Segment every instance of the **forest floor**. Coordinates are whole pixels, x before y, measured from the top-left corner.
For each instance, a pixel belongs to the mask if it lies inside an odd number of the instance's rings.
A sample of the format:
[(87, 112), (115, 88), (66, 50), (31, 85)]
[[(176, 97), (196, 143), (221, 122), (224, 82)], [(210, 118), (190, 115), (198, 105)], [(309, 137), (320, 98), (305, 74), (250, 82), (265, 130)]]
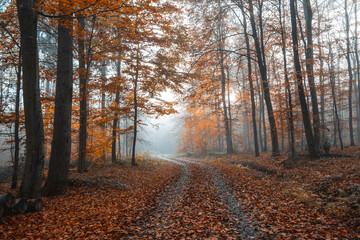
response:
[[(40, 212), (6, 216), (0, 220), (0, 239), (172, 239), (337, 239), (360, 239), (360, 147), (351, 147), (342, 151), (334, 150), (332, 155), (326, 156), (317, 161), (309, 161), (306, 156), (298, 156), (296, 165), (291, 169), (285, 168), (283, 163), (288, 158), (285, 154), (274, 158), (268, 152), (255, 159), (251, 154), (233, 155), (222, 155), (193, 158), (166, 156), (160, 156), (158, 160), (141, 161), (139, 167), (131, 167), (126, 165), (112, 166), (83, 174), (71, 173), (71, 185), (64, 195), (43, 198), (45, 208)], [(8, 192), (9, 183), (0, 184), (0, 193)]]

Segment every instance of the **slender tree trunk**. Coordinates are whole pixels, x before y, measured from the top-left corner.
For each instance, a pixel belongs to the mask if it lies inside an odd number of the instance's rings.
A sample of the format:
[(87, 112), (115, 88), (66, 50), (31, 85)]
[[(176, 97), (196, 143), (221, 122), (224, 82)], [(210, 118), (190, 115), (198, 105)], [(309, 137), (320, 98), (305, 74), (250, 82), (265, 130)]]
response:
[(255, 150), (255, 155), (257, 158), (260, 154), (259, 153), (259, 149), (257, 133), (256, 118), (256, 110), (255, 99), (254, 86), (252, 76), (252, 68), (250, 52), (250, 43), (248, 35), (247, 24), (246, 16), (243, 7), (241, 7), (241, 9), (243, 13), (243, 19), (244, 33), (246, 45), (246, 52), (248, 67), (248, 74), (247, 74), (250, 87), (251, 99), (252, 122), (253, 126), (253, 134)]
[(230, 133), (234, 132), (233, 131), (232, 117), (232, 113), (230, 97), (230, 72), (229, 67), (225, 68), (227, 69), (227, 101), (229, 116), (229, 121)]
[(267, 134), (266, 125), (265, 112), (264, 97), (262, 89), (262, 87), (259, 83), (258, 79), (259, 79), (258, 75), (258, 71), (256, 68), (255, 73), (255, 74), (257, 81), (257, 85), (259, 86), (259, 90), (260, 108), (260, 114), (262, 118), (260, 118), (260, 124), (262, 124), (263, 134), (263, 152), (267, 152)]
[(16, 94), (15, 107), (15, 116), (14, 137), (15, 147), (14, 160), (14, 164), (13, 171), (11, 188), (16, 190), (17, 186), (18, 179), (19, 163), (20, 142), (19, 136), (20, 116), (19, 117), (20, 100), (21, 80), (22, 63), (21, 62), (21, 50), (18, 52), (20, 53), (19, 58), (18, 68), (17, 75)]
[[(119, 134), (118, 135), (118, 157), (116, 157), (120, 160), (118, 161), (121, 161), (122, 155), (122, 145), (121, 141), (122, 137), (121, 136), (123, 135)], [(121, 120), (119, 117), (118, 122), (118, 129), (122, 128), (121, 127)]]
[(45, 195), (55, 195), (61, 193), (63, 189), (67, 184), (71, 154), (71, 123), (72, 101), (73, 79), (73, 62), (72, 53), (73, 39), (71, 33), (72, 20), (70, 18), (66, 19), (61, 19), (58, 28), (58, 54), (57, 69), (56, 92), (55, 103), (54, 128), (49, 167), (49, 171), (47, 180), (44, 191)]
[[(321, 17), (319, 13), (318, 18), (318, 22), (317, 27), (319, 32), (318, 33), (318, 49), (319, 53), (320, 69), (320, 74), (319, 78), (320, 82), (320, 109), (321, 120), (320, 118), (321, 126), (320, 125), (321, 132), (321, 138), (320, 145), (322, 146), (324, 142), (325, 132), (325, 126), (326, 128), (325, 121), (325, 102), (324, 83), (324, 63), (322, 47), (320, 36), (321, 36)], [(318, 13), (319, 11), (319, 6), (317, 0), (316, 2), (316, 6)]]
[(306, 66), (309, 85), (311, 97), (313, 122), (314, 136), (315, 145), (318, 152), (320, 151), (320, 123), (319, 110), (317, 96), (316, 87), (314, 77), (314, 71), (313, 67), (314, 63), (313, 50), (312, 24), (313, 15), (310, 0), (303, 0), (303, 2), (305, 17), (307, 42), (306, 53)]
[[(334, 113), (336, 120), (336, 124), (335, 128), (338, 132), (339, 139), (341, 148), (343, 151), (343, 144), (342, 140), (341, 131), (340, 120), (337, 107), (336, 95), (335, 91), (336, 87), (335, 79), (335, 75), (333, 63), (334, 60), (332, 52), (332, 47), (333, 46), (329, 45), (330, 64), (330, 76), (331, 90), (333, 103)], [(336, 139), (336, 135), (335, 133), (335, 137)], [(333, 144), (336, 145), (336, 144), (337, 143)]]
[(345, 12), (346, 32), (346, 57), (348, 66), (349, 80), (349, 88), (348, 101), (349, 121), (349, 127), (350, 145), (353, 146), (355, 145), (353, 131), (354, 133), (353, 124), (353, 119), (352, 100), (352, 92), (353, 76), (351, 63), (350, 48), (350, 28), (349, 19), (347, 0), (345, 0)]
[(316, 159), (320, 157), (317, 151), (315, 142), (311, 126), (310, 118), (307, 106), (304, 89), (302, 81), (302, 77), (300, 61), (298, 50), (298, 36), (296, 17), (295, 4), (295, 0), (290, 0), (291, 17), (292, 33), (293, 42), (294, 62), (295, 67), (298, 90), (303, 120), (305, 132), (307, 143), (309, 154), (312, 159)]
[(358, 95), (357, 96), (358, 101), (357, 112), (357, 141), (360, 142), (360, 63), (358, 45), (358, 26), (357, 7), (357, 1), (354, 1), (355, 22), (355, 40), (354, 45), (356, 62), (357, 90)]
[(228, 154), (232, 154), (234, 153), (232, 140), (232, 135), (230, 126), (230, 122), (228, 112), (228, 108), (226, 102), (226, 79), (224, 63), (223, 42), (222, 38), (223, 38), (222, 30), (221, 26), (222, 14), (222, 9), (219, 0), (219, 14), (220, 16), (219, 21), (217, 24), (217, 30), (218, 30), (217, 34), (218, 40), (217, 38), (218, 46), (219, 58), (221, 74), (221, 93), (223, 113), (226, 137), (227, 151)]
[[(272, 151), (273, 155), (279, 154), (279, 147), (277, 129), (271, 99), (268, 79), (267, 74), (266, 58), (265, 55), (264, 47), (261, 50), (259, 38), (257, 32), (257, 26), (256, 26), (252, 0), (249, 0), (250, 21), (252, 28), (252, 34), (254, 41), (256, 51), (257, 59), (258, 64), (260, 72), (262, 84), (264, 96), (268, 114), (268, 118), (270, 126), (271, 137), (272, 145)], [(260, 32), (262, 32), (262, 24), (258, 27), (260, 28)], [(261, 45), (264, 46), (263, 41), (262, 40)]]
[(77, 18), (79, 25), (78, 49), (79, 53), (79, 84), (80, 106), (80, 116), (79, 139), (78, 162), (78, 173), (82, 173), (86, 171), (86, 159), (87, 137), (87, 80), (85, 64), (85, 42), (84, 38), (85, 24), (85, 20), (84, 16), (80, 15)]
[[(125, 144), (124, 148), (125, 146), (125, 151), (126, 157), (129, 157), (129, 145), (128, 147), (129, 143), (128, 145), (129, 141), (128, 132), (126, 132), (125, 135)], [(125, 121), (125, 127), (127, 130), (128, 126), (128, 119), (126, 116)]]
[(37, 23), (36, 0), (17, 0), (18, 15), (20, 26), (21, 50), (23, 69), (23, 97), (25, 116), (26, 140), (26, 155), (24, 173), (20, 189), (21, 196), (25, 199), (33, 199), (41, 197), (41, 187), (43, 176), (44, 154), (44, 131), (42, 114), (40, 97), (39, 78), (38, 70), (39, 70), (37, 39)]
[[(115, 111), (112, 129), (112, 162), (115, 163), (116, 163), (116, 143), (117, 133), (118, 121), (119, 115), (118, 117), (117, 109), (119, 106), (120, 97), (119, 88), (118, 83), (119, 85), (119, 81), (116, 81), (116, 87), (115, 85), (116, 90), (115, 99), (115, 105), (116, 109)], [(117, 77), (120, 77), (121, 73), (121, 61), (119, 60), (118, 59), (116, 69), (117, 67)], [(120, 152), (120, 147), (119, 150)]]
[(139, 69), (139, 52), (137, 55), (136, 74), (134, 82), (134, 91), (133, 95), (134, 99), (134, 122), (133, 120), (134, 128), (133, 140), (132, 149), (132, 154), (131, 163), (134, 167), (135, 166), (137, 165), (135, 156), (136, 154), (136, 149), (137, 133), (138, 115), (138, 111), (137, 92), (138, 85)]
[[(106, 116), (106, 93), (105, 95), (106, 87), (106, 61), (104, 61), (103, 64), (103, 66), (101, 66), (101, 75), (102, 83), (101, 102), (101, 113), (103, 118), (107, 117)], [(105, 140), (107, 138), (106, 129), (106, 124), (104, 121), (101, 126), (102, 131), (102, 135)], [(106, 160), (106, 153), (105, 146), (103, 146), (102, 160), (105, 164)]]
[(267, 151), (266, 150), (266, 129), (264, 129), (264, 140), (263, 142), (262, 131), (262, 123), (263, 125), (262, 118), (266, 117), (264, 115), (263, 100), (261, 92), (261, 86), (260, 86), (257, 72), (256, 65), (255, 67), (255, 73), (256, 83), (258, 87), (259, 91), (258, 89), (259, 106), (260, 104), (259, 111), (259, 138), (261, 150), (263, 152)]
[(285, 28), (285, 19), (283, 19), (282, 10), (283, 7), (282, 0), (279, 0), (279, 13), (281, 32), (282, 51), (283, 57), (283, 64), (285, 79), (285, 94), (287, 102), (288, 107), (287, 116), (288, 127), (288, 131), (290, 142), (290, 147), (292, 159), (293, 160), (295, 159), (295, 155), (296, 153), (295, 148), (295, 144), (294, 123), (293, 111), (292, 100), (292, 96), (291, 92), (289, 79), (287, 65), (286, 47)]

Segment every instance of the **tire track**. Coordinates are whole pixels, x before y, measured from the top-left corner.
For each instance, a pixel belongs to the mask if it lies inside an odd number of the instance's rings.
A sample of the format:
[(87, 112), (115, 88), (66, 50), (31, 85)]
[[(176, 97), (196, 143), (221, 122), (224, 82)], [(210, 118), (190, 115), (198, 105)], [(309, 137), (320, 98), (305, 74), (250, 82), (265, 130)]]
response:
[(232, 218), (232, 222), (235, 222), (238, 236), (246, 237), (246, 239), (250, 238), (254, 238), (261, 235), (260, 231), (256, 228), (254, 223), (249, 220), (249, 216), (242, 210), (240, 201), (238, 200), (236, 196), (231, 189), (227, 186), (226, 181), (217, 171), (214, 167), (208, 164), (201, 162), (194, 161), (186, 159), (173, 157), (172, 159), (181, 162), (196, 164), (205, 167), (213, 179), (219, 196), (222, 201), (227, 205)]
[(248, 219), (248, 217), (241, 208), (241, 204), (226, 183), (225, 179), (219, 174), (215, 168), (208, 164), (170, 156), (163, 155), (157, 157), (163, 160), (178, 165), (182, 167), (182, 173), (176, 182), (168, 185), (157, 201), (157, 206), (152, 214), (145, 220), (142, 232), (139, 236), (144, 239), (231, 239), (254, 239), (260, 236), (259, 232)]
[(159, 159), (173, 163), (182, 167), (182, 173), (180, 177), (175, 184), (169, 184), (164, 191), (157, 200), (158, 204), (155, 210), (149, 217), (146, 221), (146, 227), (143, 231), (141, 235), (142, 238), (146, 237), (150, 237), (159, 238), (159, 233), (166, 232), (166, 231), (172, 223), (170, 217), (178, 206), (183, 200), (184, 192), (183, 193), (184, 186), (188, 183), (190, 174), (190, 170), (187, 164), (173, 160), (164, 156), (158, 156)]

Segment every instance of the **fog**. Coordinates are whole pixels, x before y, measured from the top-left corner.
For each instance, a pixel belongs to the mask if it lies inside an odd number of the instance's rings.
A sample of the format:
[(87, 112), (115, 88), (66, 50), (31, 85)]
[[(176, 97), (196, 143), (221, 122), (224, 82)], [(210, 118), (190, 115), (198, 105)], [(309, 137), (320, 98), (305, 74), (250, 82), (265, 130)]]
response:
[(179, 124), (179, 114), (172, 114), (174, 115), (163, 116), (156, 119), (146, 119), (147, 125), (148, 126), (144, 126), (139, 132), (139, 139), (137, 148), (137, 152), (140, 153), (145, 151), (149, 151), (153, 154), (172, 154), (176, 152), (177, 144), (178, 140), (177, 133), (180, 130), (176, 128)]
[[(140, 153), (148, 151), (152, 154), (171, 154), (176, 153), (179, 140), (179, 135), (180, 115), (181, 109), (178, 105), (174, 108), (180, 113), (162, 116), (158, 118), (148, 118), (143, 121), (146, 125), (142, 126), (142, 127), (139, 131), (139, 136), (136, 149), (137, 153)], [(176, 96), (169, 91), (162, 93), (161, 98), (167, 101), (175, 101)]]

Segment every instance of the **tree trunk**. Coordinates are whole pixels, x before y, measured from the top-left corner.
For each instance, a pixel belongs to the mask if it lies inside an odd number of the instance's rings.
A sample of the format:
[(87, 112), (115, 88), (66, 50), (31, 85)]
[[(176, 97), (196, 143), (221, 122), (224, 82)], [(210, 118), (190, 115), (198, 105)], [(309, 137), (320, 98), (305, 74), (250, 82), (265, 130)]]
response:
[[(119, 85), (118, 87), (119, 81), (116, 81), (116, 87), (115, 85), (116, 90), (115, 97), (115, 111), (112, 129), (112, 162), (115, 163), (116, 163), (117, 158), (116, 153), (116, 141), (117, 135), (118, 119), (119, 117), (117, 111), (118, 111), (117, 109), (119, 106), (120, 95), (119, 90)], [(117, 77), (120, 77), (121, 73), (121, 62), (119, 59), (117, 62)], [(119, 150), (120, 152), (120, 148), (119, 146)]]
[(306, 101), (305, 93), (302, 81), (302, 77), (300, 61), (298, 50), (298, 35), (296, 17), (295, 4), (295, 0), (290, 0), (291, 18), (292, 32), (293, 44), (294, 62), (299, 96), (303, 120), (304, 127), (306, 138), (309, 154), (312, 159), (316, 159), (320, 157), (319, 156), (312, 131), (310, 119)]
[(231, 107), (230, 94), (230, 70), (228, 65), (226, 69), (227, 71), (227, 84), (226, 82), (227, 88), (227, 101), (229, 116), (229, 122), (230, 132), (232, 136), (233, 128), (232, 111)]
[(21, 185), (20, 192), (21, 196), (25, 199), (37, 198), (41, 198), (41, 186), (43, 178), (44, 152), (44, 131), (42, 114), (40, 96), (38, 66), (37, 29), (37, 14), (35, 8), (36, 4), (36, 0), (17, 0), (18, 15), (20, 26), (21, 50), (23, 69), (23, 97), (25, 116), (26, 140), (26, 155), (24, 173)]
[(350, 53), (350, 31), (349, 16), (347, 8), (347, 0), (345, 0), (345, 12), (346, 32), (346, 56), (348, 68), (349, 78), (349, 87), (348, 102), (349, 120), (348, 118), (349, 123), (349, 127), (350, 145), (353, 146), (355, 145), (353, 131), (354, 133), (353, 124), (353, 119), (352, 100), (352, 91), (353, 77)]
[[(107, 118), (106, 117), (106, 93), (105, 95), (106, 87), (106, 61), (104, 61), (100, 71), (101, 73), (102, 84), (101, 99), (101, 114), (103, 119)], [(102, 132), (102, 136), (105, 140), (107, 138), (106, 133), (106, 124), (104, 121), (101, 125)], [(103, 145), (102, 161), (105, 163), (106, 161), (106, 154), (105, 145)]]
[(134, 91), (133, 95), (134, 99), (134, 122), (133, 120), (134, 128), (133, 140), (132, 149), (132, 154), (131, 163), (134, 167), (135, 166), (137, 165), (135, 157), (136, 153), (136, 149), (137, 133), (138, 115), (138, 111), (137, 92), (138, 83), (139, 71), (139, 52), (137, 55), (136, 74), (134, 82)]
[(244, 33), (246, 45), (246, 54), (248, 66), (248, 79), (250, 87), (251, 99), (251, 110), (252, 114), (253, 134), (255, 150), (255, 157), (257, 157), (260, 155), (259, 152), (258, 136), (257, 132), (256, 119), (256, 108), (255, 99), (254, 86), (252, 76), (252, 68), (250, 50), (250, 43), (248, 35), (247, 24), (246, 16), (244, 10), (243, 6), (241, 4), (241, 8), (243, 15), (243, 19)]
[(19, 163), (20, 143), (19, 134), (20, 118), (19, 114), (20, 102), (21, 79), (22, 64), (21, 61), (21, 55), (20, 53), (19, 60), (17, 76), (16, 92), (15, 109), (15, 120), (14, 133), (15, 151), (13, 172), (12, 179), (11, 188), (16, 190), (17, 186), (18, 179)]
[[(125, 133), (125, 144), (124, 148), (125, 146), (125, 151), (126, 157), (129, 157), (129, 138), (127, 130)], [(125, 121), (125, 129), (129, 128), (128, 127), (128, 119), (126, 116)]]
[(290, 148), (291, 152), (292, 160), (295, 160), (295, 153), (296, 155), (295, 147), (295, 143), (294, 124), (293, 109), (292, 102), (292, 98), (289, 79), (287, 65), (286, 46), (285, 29), (285, 18), (283, 21), (282, 12), (282, 0), (279, 0), (279, 13), (281, 33), (282, 48), (283, 60), (283, 64), (285, 79), (285, 94), (287, 102), (288, 107), (287, 116), (288, 127), (288, 131), (290, 142)]
[[(335, 79), (335, 75), (333, 63), (334, 60), (332, 52), (332, 47), (333, 46), (329, 45), (330, 67), (329, 65), (330, 75), (331, 90), (333, 103), (334, 113), (336, 120), (335, 122), (336, 124), (334, 129), (338, 131), (338, 134), (341, 148), (343, 151), (343, 143), (342, 139), (341, 132), (340, 120), (337, 107), (336, 95), (335, 91), (336, 87)], [(336, 138), (336, 131), (335, 133), (335, 140)], [(335, 144), (333, 145), (336, 145), (336, 141)]]
[(55, 195), (62, 192), (67, 183), (69, 171), (69, 167), (71, 155), (71, 126), (72, 104), (73, 76), (73, 59), (72, 54), (73, 40), (71, 32), (72, 30), (72, 20), (69, 18), (65, 19), (60, 19), (58, 30), (58, 52), (57, 71), (56, 90), (55, 103), (54, 124), (54, 128), (50, 159), (48, 176), (44, 191), (45, 195)]
[[(260, 43), (259, 38), (257, 32), (257, 27), (255, 21), (253, 6), (252, 0), (249, 0), (249, 4), (250, 18), (252, 29), (254, 42), (256, 50), (257, 60), (260, 72), (263, 90), (264, 96), (268, 114), (268, 118), (270, 126), (271, 137), (272, 145), (272, 155), (279, 155), (279, 147), (277, 129), (271, 99), (267, 74), (267, 70), (265, 53), (264, 49), (260, 49)], [(260, 32), (262, 32), (262, 24), (258, 27), (260, 28)], [(263, 46), (263, 42), (261, 45)]]
[(223, 113), (225, 129), (226, 138), (227, 150), (227, 154), (232, 154), (234, 153), (232, 140), (232, 135), (231, 131), (229, 118), (228, 114), (228, 110), (226, 102), (226, 78), (224, 66), (223, 42), (222, 37), (223, 39), (223, 36), (221, 27), (222, 13), (222, 9), (220, 5), (219, 6), (219, 14), (220, 16), (217, 28), (218, 32), (217, 31), (218, 36), (217, 43), (218, 41), (218, 46), (219, 58), (221, 74), (221, 93)]
[(264, 139), (263, 141), (262, 132), (262, 128), (263, 120), (262, 122), (263, 117), (265, 120), (264, 111), (264, 107), (262, 95), (261, 87), (259, 83), (259, 80), (257, 72), (256, 65), (255, 66), (255, 73), (256, 83), (258, 88), (258, 92), (259, 104), (260, 105), (259, 110), (259, 125), (258, 123), (259, 129), (259, 138), (261, 150), (262, 152), (266, 152), (267, 151), (266, 136), (266, 127), (264, 130)]
[(357, 96), (358, 101), (357, 112), (358, 110), (357, 119), (357, 141), (359, 141), (360, 143), (360, 63), (358, 45), (358, 28), (357, 7), (357, 1), (354, 1), (355, 7), (354, 5), (355, 19), (355, 30), (354, 35), (355, 33), (355, 39), (354, 46), (356, 62), (356, 69), (357, 87), (357, 91), (358, 95)]
[[(317, 27), (319, 32), (318, 33), (318, 49), (319, 53), (320, 69), (320, 74), (319, 78), (320, 84), (320, 112), (321, 116), (320, 120), (321, 124), (320, 128), (321, 130), (321, 137), (320, 146), (323, 146), (325, 134), (326, 129), (325, 118), (325, 102), (324, 83), (324, 63), (322, 46), (320, 37), (321, 35), (321, 19), (322, 19), (320, 15), (318, 15), (318, 22)], [(319, 10), (319, 6), (317, 1), (316, 0), (316, 6), (318, 12)]]
[(306, 51), (306, 70), (308, 78), (311, 97), (312, 109), (313, 110), (312, 115), (313, 119), (314, 139), (315, 145), (318, 153), (320, 149), (320, 123), (319, 110), (317, 96), (316, 88), (314, 78), (314, 71), (313, 67), (314, 63), (313, 50), (312, 24), (313, 15), (310, 0), (303, 0), (303, 2), (305, 17), (307, 42)]
[(78, 46), (79, 56), (79, 84), (80, 106), (80, 115), (79, 138), (78, 162), (78, 173), (82, 173), (86, 171), (86, 158), (87, 136), (87, 79), (85, 65), (85, 42), (84, 38), (85, 24), (85, 19), (83, 15), (79, 15), (77, 19), (79, 24)]
[[(122, 155), (122, 147), (121, 138), (122, 140), (121, 134), (118, 134), (118, 157), (116, 157), (120, 160), (118, 161), (121, 161)], [(118, 129), (120, 129), (121, 125), (120, 119), (121, 120), (119, 117), (118, 122)]]

